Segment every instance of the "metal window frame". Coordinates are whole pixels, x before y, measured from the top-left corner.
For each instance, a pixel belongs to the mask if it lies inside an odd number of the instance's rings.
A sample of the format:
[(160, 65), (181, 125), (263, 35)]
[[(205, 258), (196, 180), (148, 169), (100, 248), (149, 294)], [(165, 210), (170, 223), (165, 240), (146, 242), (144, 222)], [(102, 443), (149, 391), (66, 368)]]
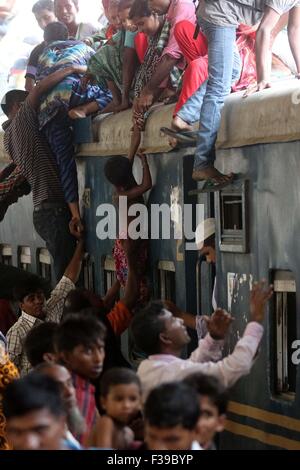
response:
[(287, 297), (288, 293), (296, 293), (296, 282), (293, 273), (289, 271), (278, 270), (274, 272), (274, 278), (275, 310), (276, 332), (276, 394), (287, 398), (288, 399), (292, 399), (296, 396), (295, 392), (289, 391), (289, 368), (288, 329), (288, 318)]
[(103, 268), (104, 276), (104, 285), (106, 293), (110, 288), (111, 288), (114, 283), (116, 279), (116, 268), (114, 259), (110, 256), (106, 256), (104, 259), (104, 264)]
[(0, 254), (1, 260), (4, 265), (7, 265), (12, 266), (13, 264), (13, 253), (12, 246), (7, 244), (3, 244), (1, 245), (0, 246)]
[[(244, 180), (238, 184), (234, 184), (218, 192), (218, 195), (216, 199), (216, 215), (218, 239), (219, 248), (221, 252), (242, 253), (249, 253), (249, 226), (248, 222), (249, 214), (249, 180)], [(222, 200), (224, 196), (236, 196), (241, 198), (242, 210), (242, 220), (243, 230), (227, 230), (223, 229), (223, 224), (224, 216)]]
[(167, 277), (168, 273), (170, 273), (174, 274), (175, 280), (175, 285), (176, 283), (176, 279), (175, 275), (176, 271), (175, 263), (171, 261), (159, 261), (158, 266), (159, 277), (160, 283), (159, 282), (160, 289), (159, 296), (162, 300), (166, 300), (167, 298)]

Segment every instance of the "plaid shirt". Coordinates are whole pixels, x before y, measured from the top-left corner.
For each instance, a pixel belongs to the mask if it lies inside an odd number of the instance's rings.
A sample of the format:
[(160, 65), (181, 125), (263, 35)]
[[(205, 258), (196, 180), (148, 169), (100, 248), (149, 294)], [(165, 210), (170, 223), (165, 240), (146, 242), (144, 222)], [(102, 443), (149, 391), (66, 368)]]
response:
[[(28, 374), (32, 368), (23, 349), (23, 345), (26, 337), (29, 332), (33, 327), (42, 323), (44, 321), (27, 314), (23, 311), (19, 319), (7, 333), (7, 349), (11, 360), (16, 366), (19, 369), (21, 376)], [(52, 292), (50, 297), (45, 306), (45, 310), (46, 314), (45, 321), (59, 323), (62, 315), (65, 299), (70, 291), (74, 289), (75, 287), (74, 283), (67, 277), (63, 276), (63, 277), (56, 287)]]

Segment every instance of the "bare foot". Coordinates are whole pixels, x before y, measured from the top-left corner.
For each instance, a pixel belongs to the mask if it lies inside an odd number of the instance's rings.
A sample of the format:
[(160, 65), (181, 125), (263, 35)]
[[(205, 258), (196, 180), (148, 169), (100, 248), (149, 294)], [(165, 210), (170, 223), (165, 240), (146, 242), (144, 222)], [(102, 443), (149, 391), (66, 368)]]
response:
[(172, 129), (176, 130), (177, 131), (188, 131), (193, 129), (193, 127), (188, 124), (178, 116), (176, 116), (173, 118), (172, 125)]
[(214, 167), (208, 167), (202, 170), (194, 170), (192, 176), (192, 177), (195, 181), (199, 181), (211, 179), (213, 181), (217, 183), (225, 183), (233, 179), (233, 173), (228, 174), (230, 175), (225, 175), (221, 173)]
[(86, 113), (83, 108), (77, 107), (79, 108), (75, 108), (71, 110), (70, 110), (68, 114), (70, 118), (74, 120), (78, 119), (82, 119), (86, 118)]

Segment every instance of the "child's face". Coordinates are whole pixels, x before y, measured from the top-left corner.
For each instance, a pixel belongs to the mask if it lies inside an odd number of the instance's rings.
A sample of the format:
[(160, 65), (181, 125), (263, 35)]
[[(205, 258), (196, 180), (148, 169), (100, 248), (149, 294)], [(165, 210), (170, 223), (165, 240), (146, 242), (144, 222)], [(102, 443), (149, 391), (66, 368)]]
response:
[(202, 396), (199, 401), (200, 406), (201, 414), (200, 418), (198, 422), (198, 439), (200, 444), (204, 449), (210, 446), (214, 439), (216, 434), (223, 431), (225, 426), (226, 416), (224, 415), (220, 415), (217, 406), (215, 406), (208, 396)]
[(152, 15), (149, 17), (143, 17), (135, 18), (134, 17), (133, 22), (139, 31), (140, 32), (142, 32), (148, 36), (154, 36), (158, 31), (160, 24), (158, 19), (156, 15)]
[(57, 19), (67, 25), (69, 24), (76, 23), (76, 22), (78, 11), (77, 7), (75, 5), (72, 0), (57, 0), (55, 3), (55, 12)]
[(62, 357), (68, 369), (73, 372), (89, 380), (93, 380), (97, 379), (100, 375), (102, 371), (104, 358), (105, 358), (104, 341), (99, 340), (94, 344), (88, 346), (80, 345), (76, 347), (71, 351), (63, 352)]
[(55, 14), (55, 13), (46, 9), (44, 9), (35, 14), (36, 19), (38, 24), (42, 30), (45, 30), (46, 26), (56, 21), (57, 21)]
[(138, 29), (137, 28), (131, 20), (129, 20), (129, 18), (130, 8), (126, 8), (128, 9), (121, 10), (120, 9), (118, 13), (120, 21), (124, 29), (128, 31), (134, 32)]
[(101, 404), (103, 408), (106, 412), (108, 416), (123, 424), (128, 424), (138, 413), (141, 409), (141, 395), (139, 387), (133, 383), (131, 384), (125, 384), (115, 385), (111, 387), (107, 396), (101, 398)]
[(161, 451), (178, 450), (191, 450), (193, 442), (196, 440), (196, 430), (190, 430), (183, 428), (180, 424), (172, 428), (165, 428), (161, 429), (150, 425), (146, 421), (145, 432), (145, 441), (147, 445), (147, 449), (152, 451), (157, 450)]

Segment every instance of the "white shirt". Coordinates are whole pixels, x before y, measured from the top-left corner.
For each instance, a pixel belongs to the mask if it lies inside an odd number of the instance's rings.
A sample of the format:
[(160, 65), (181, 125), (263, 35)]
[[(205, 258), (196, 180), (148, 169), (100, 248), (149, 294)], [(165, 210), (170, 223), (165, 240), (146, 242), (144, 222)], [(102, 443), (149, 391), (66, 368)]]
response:
[(204, 339), (199, 342), (199, 346), (192, 354), (189, 359), (185, 360), (172, 355), (165, 355), (161, 354), (150, 357), (142, 362), (139, 367), (137, 373), (142, 383), (143, 395), (143, 399), (146, 399), (150, 391), (157, 386), (163, 383), (170, 382), (183, 379), (190, 374), (198, 372), (217, 377), (225, 387), (232, 387), (240, 377), (247, 375), (250, 371), (263, 334), (263, 327), (259, 323), (251, 322), (246, 327), (243, 337), (238, 341), (232, 354), (217, 362), (213, 362), (213, 359), (221, 358), (222, 341), (214, 341), (208, 334)]

